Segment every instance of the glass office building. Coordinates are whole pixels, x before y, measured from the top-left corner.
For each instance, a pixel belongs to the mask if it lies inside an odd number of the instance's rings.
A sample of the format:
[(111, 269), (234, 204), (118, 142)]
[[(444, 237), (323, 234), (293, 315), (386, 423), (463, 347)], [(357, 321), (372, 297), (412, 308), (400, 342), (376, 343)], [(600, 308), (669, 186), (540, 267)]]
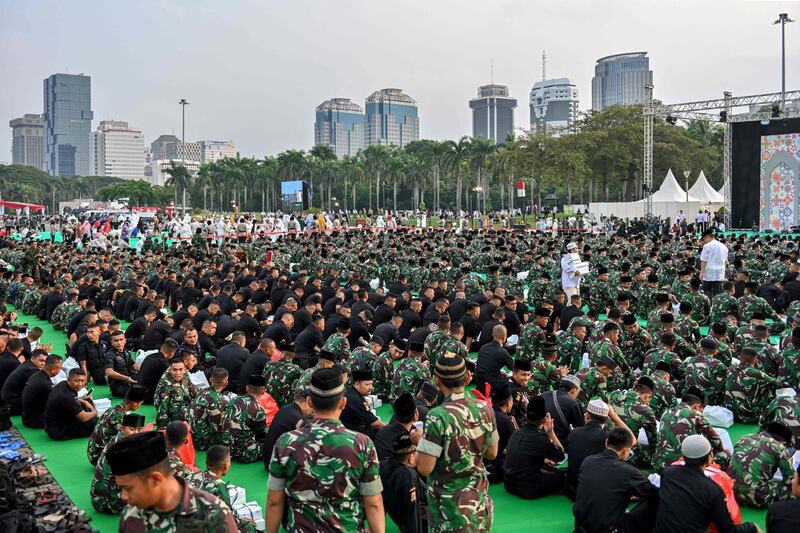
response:
[(595, 75), (592, 80), (592, 109), (598, 111), (613, 105), (624, 105), (643, 104), (645, 100), (645, 84), (653, 84), (653, 72), (649, 66), (649, 59), (646, 52), (633, 52), (613, 55), (598, 59), (595, 68)]
[(331, 147), (338, 158), (355, 155), (364, 145), (364, 114), (361, 107), (347, 98), (335, 98), (325, 101), (315, 109), (314, 145), (326, 145)]
[(514, 110), (517, 105), (517, 100), (509, 96), (508, 86), (493, 84), (478, 87), (478, 97), (469, 101), (469, 106), (472, 111), (473, 132), (472, 136), (476, 139), (480, 137), (490, 139), (497, 143), (503, 143), (509, 135), (513, 135), (514, 125)]
[(54, 176), (68, 177), (88, 175), (90, 170), (90, 138), (93, 115), (91, 108), (91, 77), (83, 75), (54, 74), (44, 80), (44, 138), (45, 147), (44, 170)]
[(419, 123), (417, 103), (413, 98), (403, 93), (401, 89), (387, 88), (375, 92), (366, 99), (366, 116), (364, 142), (365, 146), (376, 145), (387, 145), (402, 146), (419, 139)]

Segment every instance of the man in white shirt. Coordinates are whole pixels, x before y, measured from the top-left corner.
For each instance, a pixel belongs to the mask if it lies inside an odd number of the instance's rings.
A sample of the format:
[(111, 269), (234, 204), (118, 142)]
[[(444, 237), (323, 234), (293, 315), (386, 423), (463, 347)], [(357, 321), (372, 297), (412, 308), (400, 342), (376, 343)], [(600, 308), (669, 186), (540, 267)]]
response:
[(561, 275), (562, 287), (568, 299), (575, 295), (579, 295), (581, 279), (582, 274), (576, 270), (571, 254), (578, 254), (578, 247), (576, 243), (571, 242), (567, 244), (567, 253), (562, 256), (560, 264), (561, 268)]
[(702, 238), (703, 246), (700, 257), (701, 261), (700, 276), (703, 283), (703, 291), (711, 298), (720, 293), (722, 288), (722, 282), (725, 276), (729, 249), (724, 244), (715, 239), (713, 231), (709, 229), (702, 233)]

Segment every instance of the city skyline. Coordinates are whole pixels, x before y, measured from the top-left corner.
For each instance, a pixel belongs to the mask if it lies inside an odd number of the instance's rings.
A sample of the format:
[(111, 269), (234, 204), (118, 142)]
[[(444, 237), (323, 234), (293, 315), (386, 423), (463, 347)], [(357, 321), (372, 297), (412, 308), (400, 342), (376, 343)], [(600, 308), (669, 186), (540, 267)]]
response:
[[(289, 5), (271, 2), (255, 5), (232, 2), (222, 11), (213, 2), (142, 2), (135, 5), (89, 2), (72, 5), (45, 1), (31, 4), (7, 2), (0, 6), (0, 79), (14, 81), (0, 85), (0, 117), (8, 121), (28, 113), (42, 113), (40, 83), (53, 73), (84, 73), (92, 78), (93, 129), (101, 120), (124, 118), (142, 130), (147, 143), (164, 133), (181, 134), (180, 97), (192, 102), (186, 109), (186, 139), (235, 139), (242, 156), (262, 156), (290, 148), (309, 149), (313, 138), (313, 108), (336, 95), (361, 103), (374, 87), (400, 87), (419, 103), (420, 138), (458, 138), (471, 132), (471, 113), (463, 103), (474, 97), (475, 87), (486, 83), (493, 62), (495, 78), (509, 86), (510, 94), (522, 102), (540, 76), (541, 50), (548, 49), (548, 72), (571, 79), (581, 95), (580, 110), (590, 108), (591, 81), (597, 59), (608, 55), (646, 50), (655, 76), (655, 96), (668, 103), (719, 97), (725, 89), (739, 96), (780, 90), (780, 32), (772, 24), (778, 12), (800, 15), (795, 2), (605, 2), (601, 5), (579, 1), (528, 3), (517, 1), (499, 2), (490, 6), (473, 2), (409, 3), (409, 9), (394, 12), (395, 24), (372, 28), (368, 21), (385, 16), (390, 8), (366, 2), (344, 0), (335, 6), (300, 0)], [(787, 25), (787, 89), (800, 87), (800, 26)], [(11, 161), (11, 128), (0, 139), (0, 161)], [(345, 20), (364, 29), (353, 36), (340, 27)], [(527, 113), (516, 113), (515, 126), (529, 129)], [(418, 26), (411, 40), (402, 28), (412, 22)], [(153, 39), (139, 39), (137, 28), (147, 28)], [(301, 44), (307, 28), (316, 32), (313, 40)], [(172, 55), (182, 60), (153, 62), (152, 58)], [(87, 32), (73, 31), (88, 20)], [(326, 54), (317, 53), (318, 43), (325, 43)], [(574, 38), (562, 39), (567, 26)], [(27, 50), (24, 62), (15, 50)], [(417, 15), (424, 5), (425, 17)]]

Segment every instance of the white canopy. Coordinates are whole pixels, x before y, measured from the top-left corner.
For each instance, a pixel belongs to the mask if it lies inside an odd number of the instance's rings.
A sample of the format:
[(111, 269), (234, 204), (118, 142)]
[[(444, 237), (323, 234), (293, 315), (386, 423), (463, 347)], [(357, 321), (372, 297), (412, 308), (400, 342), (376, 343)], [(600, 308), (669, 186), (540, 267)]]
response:
[(714, 203), (724, 203), (724, 196), (715, 190), (708, 182), (702, 170), (700, 173), (694, 185), (689, 190), (689, 194), (694, 197), (703, 202)]
[(687, 200), (687, 194), (678, 183), (670, 168), (660, 188), (652, 196), (652, 201), (654, 202), (696, 202), (701, 201), (690, 193)]

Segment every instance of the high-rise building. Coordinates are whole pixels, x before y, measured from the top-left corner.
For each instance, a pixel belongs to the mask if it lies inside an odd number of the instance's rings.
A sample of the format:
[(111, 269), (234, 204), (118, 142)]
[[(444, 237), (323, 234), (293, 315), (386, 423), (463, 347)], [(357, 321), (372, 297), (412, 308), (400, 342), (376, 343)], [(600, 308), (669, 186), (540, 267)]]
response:
[(199, 160), (194, 160), (172, 159), (168, 160), (160, 159), (154, 160), (149, 163), (150, 169), (150, 174), (147, 180), (153, 185), (160, 186), (164, 186), (169, 176), (167, 171), (171, 166), (172, 163), (185, 166), (192, 176), (198, 175), (200, 164)]
[(144, 140), (141, 130), (130, 128), (127, 122), (121, 121), (106, 120), (101, 121), (96, 131), (92, 132), (90, 144), (90, 174), (100, 176), (110, 176), (128, 180), (144, 179), (144, 173), (145, 161), (143, 156), (144, 148)]
[(45, 145), (44, 170), (53, 176), (69, 177), (87, 175), (90, 169), (89, 143), (93, 113), (91, 109), (91, 78), (84, 75), (54, 74), (44, 80), (44, 112), (43, 116)]
[(182, 143), (175, 135), (162, 135), (151, 143), (151, 152), (153, 160), (183, 160), (201, 162), (201, 150), (200, 143), (196, 142), (192, 142)]
[(577, 121), (579, 101), (577, 88), (567, 77), (540, 81), (535, 83), (530, 93), (530, 127), (535, 130), (558, 136), (564, 133), (574, 133)]
[(338, 158), (355, 155), (364, 145), (364, 114), (361, 107), (347, 98), (335, 98), (325, 101), (316, 108), (316, 118), (314, 126), (314, 144), (330, 146)]
[(517, 100), (509, 96), (509, 90), (507, 86), (495, 84), (479, 86), (478, 97), (469, 101), (469, 106), (472, 111), (473, 132), (472, 136), (476, 139), (480, 137), (490, 139), (497, 143), (503, 143), (509, 134), (513, 134), (514, 126), (514, 110), (517, 105)]
[(403, 146), (408, 143), (419, 139), (419, 123), (417, 103), (414, 99), (403, 93), (401, 89), (387, 88), (375, 92), (366, 99), (366, 114), (364, 140), (364, 145), (388, 145)]
[(27, 165), (42, 170), (44, 161), (43, 149), (44, 143), (44, 129), (42, 115), (36, 114), (26, 114), (20, 118), (12, 119), (9, 124), (12, 129), (12, 164)]
[(595, 75), (592, 80), (592, 109), (598, 111), (613, 105), (624, 105), (643, 104), (645, 100), (645, 84), (653, 84), (653, 72), (650, 68), (647, 52), (632, 52), (608, 56), (598, 59), (595, 68)]
[(236, 144), (232, 141), (200, 141), (200, 163), (208, 163), (215, 162), (222, 159), (229, 158), (235, 158), (237, 154)]

